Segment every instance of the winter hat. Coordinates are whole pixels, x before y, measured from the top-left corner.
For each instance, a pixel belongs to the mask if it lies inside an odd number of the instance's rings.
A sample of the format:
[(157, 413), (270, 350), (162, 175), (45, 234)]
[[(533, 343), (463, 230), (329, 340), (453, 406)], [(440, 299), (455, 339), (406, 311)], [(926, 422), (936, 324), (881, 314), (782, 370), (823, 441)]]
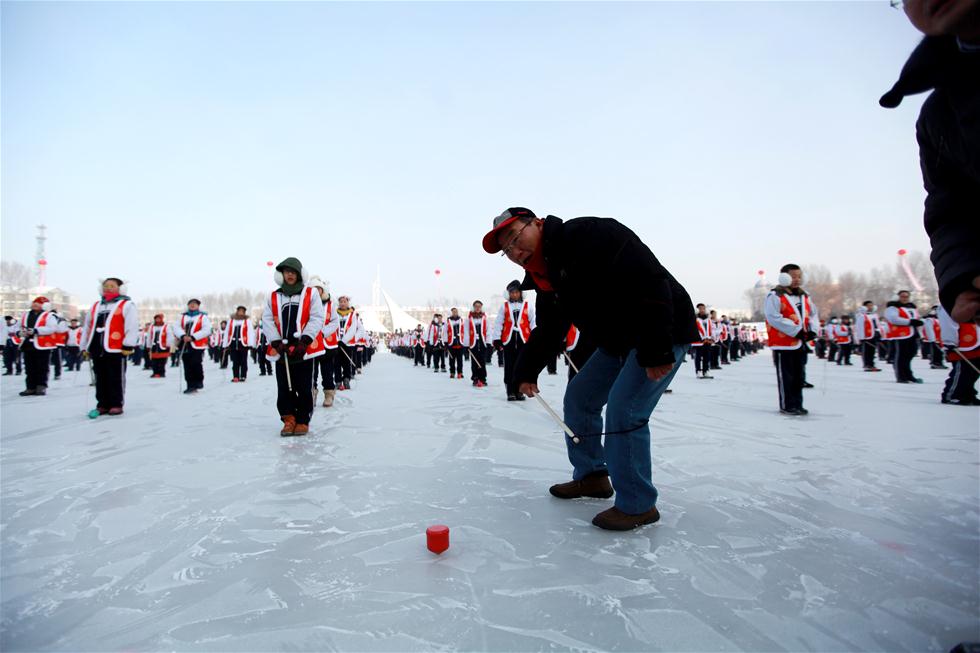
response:
[(99, 280), (98, 293), (101, 297), (103, 290), (103, 284), (107, 281), (111, 280), (116, 282), (119, 287), (119, 293), (122, 295), (128, 294), (128, 283), (122, 279), (118, 277), (107, 277)]
[(309, 280), (306, 284), (308, 286), (322, 288), (324, 291), (329, 293), (329, 284), (325, 282), (317, 275), (312, 275)]
[(195, 303), (199, 306), (201, 305), (201, 301), (200, 300), (195, 298), (192, 298), (188, 300), (187, 305), (190, 305), (191, 303)]
[(490, 254), (494, 254), (501, 251), (502, 248), (498, 245), (496, 237), (499, 231), (503, 229), (519, 218), (536, 218), (536, 215), (528, 209), (521, 207), (513, 207), (507, 209), (498, 216), (493, 219), (493, 227), (483, 238), (482, 244), (485, 251)]
[(42, 305), (42, 311), (49, 311), (51, 308), (51, 304), (50, 300), (46, 297), (42, 296), (37, 296), (31, 303), (37, 303)]
[(292, 269), (299, 274), (299, 283), (304, 283), (304, 280), (309, 279), (310, 276), (297, 257), (288, 257), (276, 266), (274, 276), (275, 283), (281, 287), (284, 283), (284, 279), (281, 271), (286, 268)]
[(513, 280), (508, 284), (506, 288), (508, 292), (515, 291), (521, 291), (521, 283), (517, 280)]

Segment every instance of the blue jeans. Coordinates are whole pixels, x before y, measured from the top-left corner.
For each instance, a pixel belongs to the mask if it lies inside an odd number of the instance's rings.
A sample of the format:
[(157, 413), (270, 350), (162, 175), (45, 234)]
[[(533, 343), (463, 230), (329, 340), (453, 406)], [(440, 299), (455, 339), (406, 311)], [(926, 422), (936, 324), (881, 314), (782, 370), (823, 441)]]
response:
[[(673, 349), (675, 364), (669, 375), (658, 381), (651, 381), (638, 363), (634, 349), (625, 357), (612, 355), (600, 348), (592, 356), (568, 385), (564, 399), (564, 418), (571, 430), (582, 438), (578, 445), (566, 436), (569, 459), (573, 466), (573, 479), (578, 480), (595, 471), (608, 471), (616, 493), (615, 506), (626, 514), (639, 514), (647, 511), (656, 505), (658, 493), (652, 482), (650, 431), (648, 421), (660, 398), (671, 382), (688, 350), (689, 345), (675, 345)], [(602, 406), (606, 406), (605, 447), (599, 434), (603, 433)]]

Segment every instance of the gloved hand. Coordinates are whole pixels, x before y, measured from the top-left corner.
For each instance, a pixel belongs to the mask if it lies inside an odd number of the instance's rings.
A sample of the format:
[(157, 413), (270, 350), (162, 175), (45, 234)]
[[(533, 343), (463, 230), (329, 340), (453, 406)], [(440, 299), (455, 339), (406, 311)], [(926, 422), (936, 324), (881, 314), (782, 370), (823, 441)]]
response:
[(799, 338), (804, 341), (810, 341), (815, 339), (817, 335), (814, 331), (806, 330), (801, 330), (798, 334)]
[(920, 327), (924, 324), (922, 320), (917, 318), (914, 318), (909, 321), (910, 326), (916, 327)]
[(182, 338), (182, 340), (184, 343), (188, 343), (192, 341), (192, 339), (190, 336), (186, 335), (185, 334)]
[(270, 341), (269, 346), (279, 354), (281, 355), (285, 349), (285, 343), (281, 340), (275, 340), (271, 342)]
[(288, 348), (288, 355), (292, 358), (302, 358), (305, 354), (308, 347), (312, 340), (305, 336), (299, 341)]
[(495, 349), (502, 349), (503, 345), (502, 346), (502, 342), (500, 339), (496, 339), (493, 341), (493, 345)]
[(134, 353), (134, 349), (129, 349), (125, 348), (121, 350), (122, 355), (126, 357), (130, 356)]

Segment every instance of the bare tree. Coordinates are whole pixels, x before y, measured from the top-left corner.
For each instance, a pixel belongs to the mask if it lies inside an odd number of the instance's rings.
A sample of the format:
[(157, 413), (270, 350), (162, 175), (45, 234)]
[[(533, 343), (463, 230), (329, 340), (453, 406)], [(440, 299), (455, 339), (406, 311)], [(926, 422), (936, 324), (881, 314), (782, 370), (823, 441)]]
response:
[(5, 286), (9, 286), (16, 289), (27, 289), (33, 287), (33, 274), (30, 268), (21, 263), (12, 261), (2, 261), (0, 264), (0, 282)]

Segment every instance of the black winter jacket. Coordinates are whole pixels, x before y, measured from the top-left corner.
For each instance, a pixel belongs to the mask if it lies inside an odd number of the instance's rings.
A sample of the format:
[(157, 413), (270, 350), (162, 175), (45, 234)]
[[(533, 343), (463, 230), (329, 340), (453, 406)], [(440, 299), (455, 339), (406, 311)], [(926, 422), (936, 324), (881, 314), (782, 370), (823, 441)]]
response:
[(939, 284), (941, 304), (950, 311), (958, 293), (971, 287), (972, 279), (980, 274), (980, 54), (961, 51), (954, 36), (924, 38), (910, 56), (893, 88), (881, 98), (880, 105), (889, 108), (897, 107), (904, 97), (932, 90), (922, 108), (916, 125), (922, 173), (927, 196), (925, 202), (924, 223), (932, 245), (931, 257)]
[(565, 221), (549, 215), (543, 225), (542, 244), (548, 280), (554, 290), (549, 292), (538, 289), (529, 273), (525, 278), (521, 289), (536, 289), (536, 325), (526, 346), (522, 348), (515, 370), (516, 382), (535, 382), (548, 360), (561, 352), (567, 331), (572, 323), (601, 348), (615, 355), (625, 355), (635, 348), (640, 366), (651, 367), (675, 362), (671, 348), (676, 344), (688, 344), (698, 339), (691, 300), (687, 292), (659, 262), (647, 246), (629, 228), (610, 218), (583, 217)]

